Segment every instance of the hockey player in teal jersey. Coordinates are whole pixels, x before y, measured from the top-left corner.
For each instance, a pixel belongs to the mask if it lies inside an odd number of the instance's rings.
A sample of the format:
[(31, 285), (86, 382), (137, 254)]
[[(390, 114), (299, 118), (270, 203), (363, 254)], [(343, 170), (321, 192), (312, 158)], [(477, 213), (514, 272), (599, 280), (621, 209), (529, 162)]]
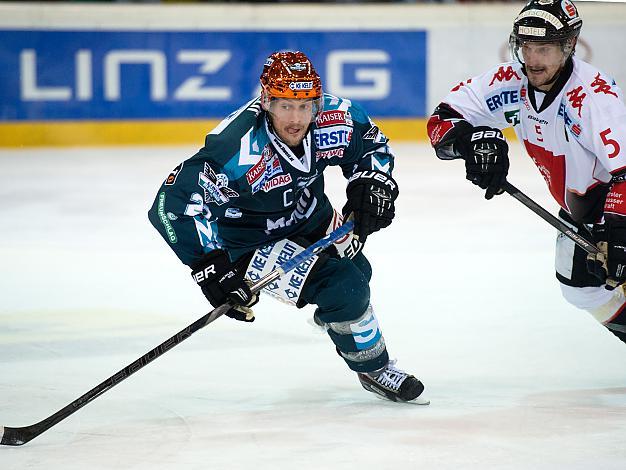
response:
[[(251, 307), (259, 300), (249, 289), (248, 282), (258, 280), (285, 259), (297, 254), (341, 224), (344, 217), (352, 217), (355, 225), (353, 233), (307, 263), (265, 288), (264, 292), (299, 307), (309, 304), (316, 305), (315, 322), (325, 327), (339, 354), (358, 377), (363, 387), (393, 401), (428, 404), (422, 394), (424, 387), (417, 378), (399, 369), (389, 357), (370, 299), (371, 266), (361, 250), (368, 236), (390, 224), (395, 214), (394, 202), (400, 192), (392, 176), (394, 158), (386, 137), (359, 106), (347, 100), (323, 93), (321, 80), (307, 56), (301, 52), (273, 53), (265, 63), (261, 77), (261, 96), (249, 102), (229, 116), (207, 135), (204, 147), (172, 171), (160, 188), (149, 214), (150, 220), (182, 262), (191, 268), (193, 278), (214, 308), (229, 300), (235, 305), (225, 315), (248, 323), (255, 319)], [(347, 180), (347, 201), (341, 214), (334, 210), (324, 191), (324, 170), (329, 166), (339, 166)]]

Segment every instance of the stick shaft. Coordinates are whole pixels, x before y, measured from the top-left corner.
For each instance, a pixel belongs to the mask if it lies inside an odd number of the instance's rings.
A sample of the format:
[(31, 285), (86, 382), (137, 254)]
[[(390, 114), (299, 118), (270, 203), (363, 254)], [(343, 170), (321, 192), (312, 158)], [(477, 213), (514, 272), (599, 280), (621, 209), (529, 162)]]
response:
[(534, 201), (510, 183), (506, 181), (502, 187), (506, 192), (519, 201), (559, 231), (575, 242), (579, 246), (588, 253), (595, 255), (600, 252), (596, 245), (579, 234)]
[[(227, 303), (216, 308), (191, 324), (96, 386), (80, 397), (50, 416), (39, 422), (29, 426), (21, 427), (0, 427), (0, 444), (4, 445), (19, 446), (28, 442), (68, 417), (84, 406), (115, 386), (186, 339), (194, 333), (211, 323), (224, 314), (232, 306)], [(309, 247), (299, 254), (265, 276), (251, 286), (252, 292), (257, 292), (314, 255), (322, 251), (333, 243), (346, 235), (353, 227), (353, 221), (349, 221)]]

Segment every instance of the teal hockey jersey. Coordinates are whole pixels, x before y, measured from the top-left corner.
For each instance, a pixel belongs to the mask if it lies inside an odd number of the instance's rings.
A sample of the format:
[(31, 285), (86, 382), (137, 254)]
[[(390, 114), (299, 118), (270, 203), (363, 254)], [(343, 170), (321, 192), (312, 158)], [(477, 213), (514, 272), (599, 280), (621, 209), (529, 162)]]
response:
[(150, 221), (184, 264), (191, 266), (213, 249), (224, 249), (233, 261), (245, 254), (275, 241), (315, 231), (321, 224), (330, 221), (333, 209), (324, 191), (324, 170), (330, 166), (339, 166), (346, 178), (361, 170), (374, 170), (392, 174), (394, 157), (387, 138), (359, 105), (325, 93), (323, 110), (311, 126), (304, 140), (304, 155), (296, 156), (271, 130), (266, 112), (262, 110), (259, 98), (252, 100), (226, 118), (206, 136), (205, 145), (193, 156), (176, 167), (162, 184), (149, 213)]

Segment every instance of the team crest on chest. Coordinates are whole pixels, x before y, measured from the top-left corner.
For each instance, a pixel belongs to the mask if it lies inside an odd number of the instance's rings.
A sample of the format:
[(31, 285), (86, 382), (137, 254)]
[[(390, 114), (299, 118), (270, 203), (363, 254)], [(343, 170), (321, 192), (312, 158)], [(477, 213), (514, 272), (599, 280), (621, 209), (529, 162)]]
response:
[(204, 171), (200, 173), (198, 183), (204, 190), (204, 201), (207, 203), (213, 202), (219, 205), (222, 205), (228, 202), (231, 198), (240, 196), (237, 192), (229, 188), (228, 185), (229, 181), (227, 176), (224, 173), (216, 174), (209, 164), (205, 162), (204, 165)]

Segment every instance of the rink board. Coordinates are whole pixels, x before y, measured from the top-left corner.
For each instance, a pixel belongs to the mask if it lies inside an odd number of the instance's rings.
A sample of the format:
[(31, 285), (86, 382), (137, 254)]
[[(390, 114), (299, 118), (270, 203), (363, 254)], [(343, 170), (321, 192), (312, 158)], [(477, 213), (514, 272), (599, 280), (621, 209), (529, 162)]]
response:
[(375, 118), (399, 120), (388, 130), (397, 135), (407, 134), (407, 126), (418, 127), (416, 119), (426, 116), (426, 33), (422, 31), (332, 31), (310, 32), (267, 31), (92, 31), (0, 31), (0, 61), (6, 65), (0, 72), (0, 115), (4, 121), (0, 135), (5, 146), (70, 144), (183, 143), (198, 141), (220, 120), (259, 94), (259, 75), (266, 57), (276, 50), (303, 50), (310, 57), (322, 79), (327, 92), (357, 101)]
[[(519, 10), (520, 4), (425, 5), (393, 4), (388, 5), (278, 4), (271, 5), (91, 4), (27, 4), (3, 2), (0, 6), (0, 147), (13, 147), (51, 145), (196, 144), (215, 123), (258, 94), (258, 77), (264, 59), (272, 50), (301, 49), (311, 56), (328, 92), (359, 102), (394, 141), (426, 139), (424, 120), (454, 85), (508, 59), (508, 40), (512, 20)], [(623, 87), (626, 82), (626, 62), (615, 60), (614, 48), (606, 46), (626, 42), (626, 4), (582, 3), (577, 6), (585, 22), (576, 50), (577, 56), (604, 71)]]

